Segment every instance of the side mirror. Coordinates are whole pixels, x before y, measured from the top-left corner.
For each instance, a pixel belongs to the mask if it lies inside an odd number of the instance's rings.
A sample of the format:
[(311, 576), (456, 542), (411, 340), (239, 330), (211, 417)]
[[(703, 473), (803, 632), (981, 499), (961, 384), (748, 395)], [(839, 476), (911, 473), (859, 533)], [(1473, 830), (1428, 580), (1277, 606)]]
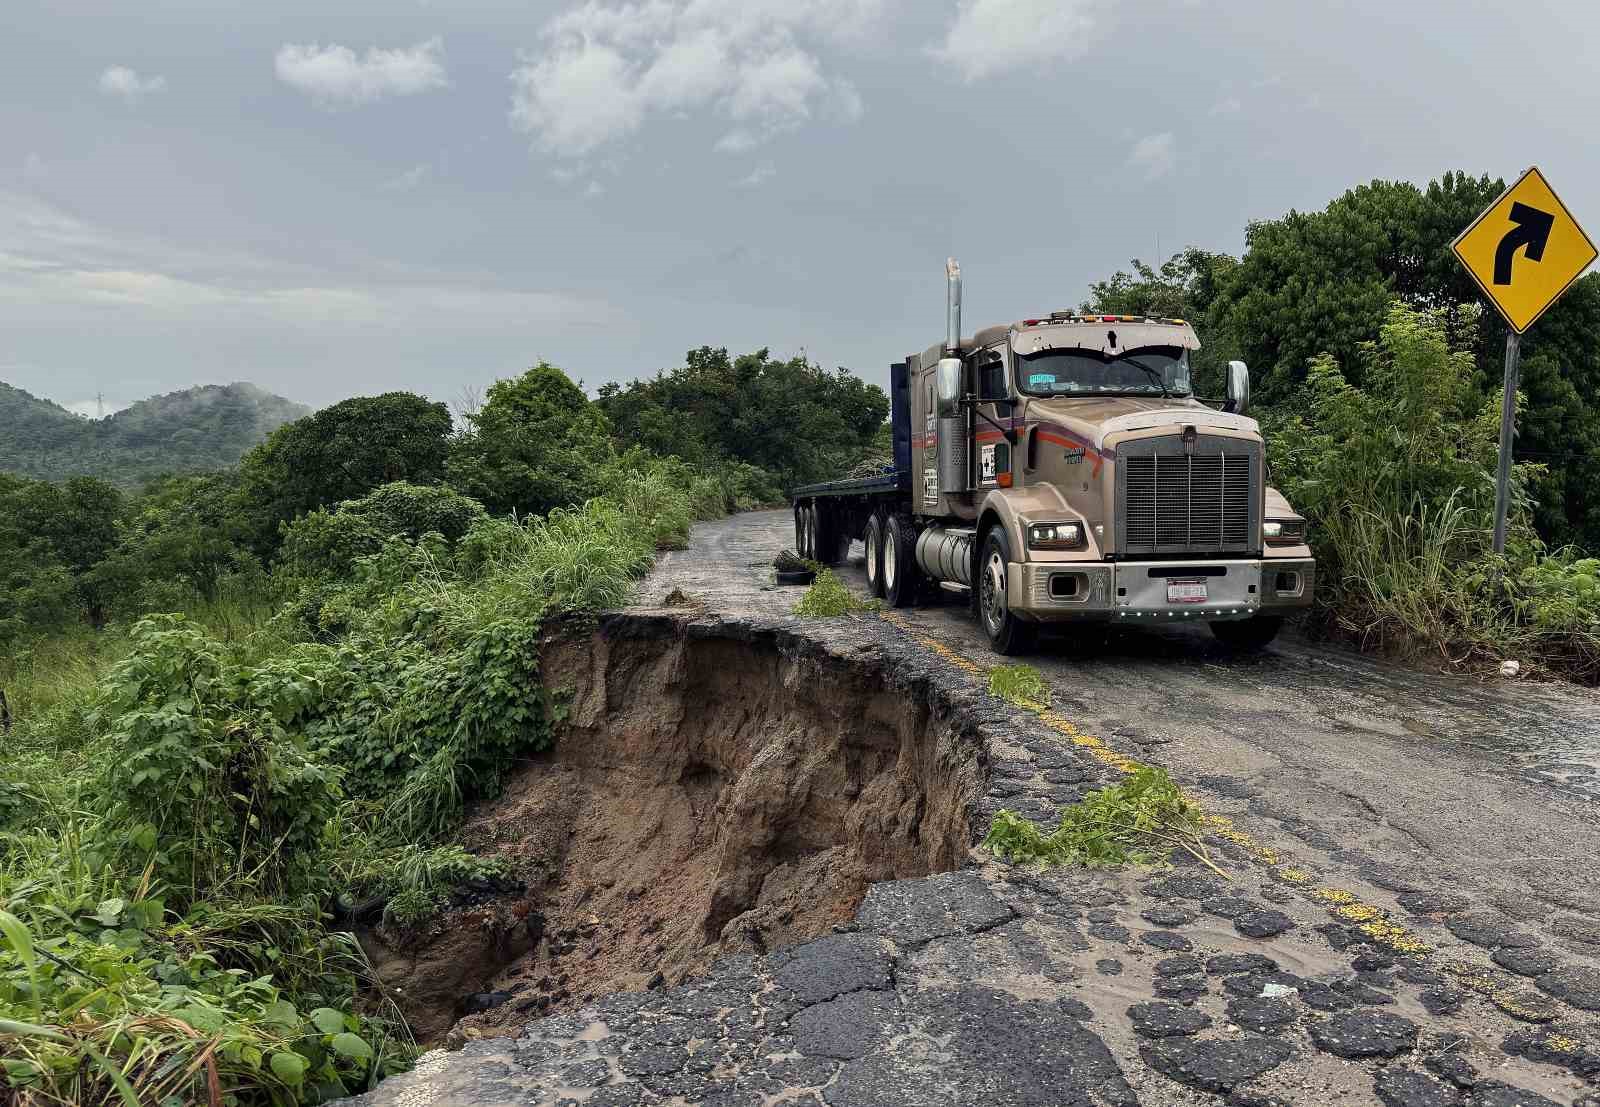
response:
[(1226, 400), (1223, 406), (1224, 411), (1243, 415), (1248, 410), (1250, 399), (1250, 381), (1248, 367), (1244, 361), (1229, 361), (1226, 384)]
[(949, 418), (958, 415), (962, 381), (963, 363), (960, 358), (943, 358), (937, 363), (935, 384), (936, 402), (936, 413), (939, 418)]

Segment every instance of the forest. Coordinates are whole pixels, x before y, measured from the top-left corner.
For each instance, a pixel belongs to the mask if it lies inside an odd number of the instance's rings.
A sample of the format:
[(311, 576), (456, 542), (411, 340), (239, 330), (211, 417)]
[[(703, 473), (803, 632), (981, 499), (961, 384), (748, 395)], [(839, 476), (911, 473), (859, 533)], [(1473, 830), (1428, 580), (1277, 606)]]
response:
[[(555, 742), (566, 705), (538, 676), (541, 628), (623, 604), (660, 549), (684, 546), (693, 521), (780, 502), (786, 486), (831, 477), (884, 452), (885, 393), (844, 370), (703, 346), (673, 369), (588, 396), (563, 369), (543, 363), (495, 385), (457, 421), (445, 406), (405, 392), (354, 398), (275, 428), (234, 465), (207, 472), (179, 458), (135, 489), (64, 469), (47, 480), (0, 474), (0, 840), (0, 1041), (4, 1076), (23, 1103), (311, 1103), (359, 1090), (411, 1063), (416, 1048), (399, 1013), (379, 993), (347, 919), (353, 904), (377, 899), (391, 925), (421, 925), (463, 881), (503, 875), (451, 837), (469, 806), (495, 793), (512, 763)], [(1597, 674), (1600, 578), (1585, 551), (1599, 544), (1600, 358), (1588, 338), (1600, 324), (1600, 276), (1588, 276), (1528, 335), (1511, 547), (1499, 558), (1488, 547), (1502, 326), (1455, 267), (1446, 243), (1502, 185), (1453, 172), (1424, 187), (1376, 180), (1311, 211), (1250, 226), (1242, 258), (1194, 250), (1095, 283), (1088, 307), (1193, 319), (1202, 337), (1200, 391), (1220, 392), (1220, 367), (1236, 356), (1252, 364), (1274, 479), (1309, 519), (1323, 577), (1310, 630), (1443, 665), (1482, 665), (1514, 656), (1533, 669), (1592, 681)]]

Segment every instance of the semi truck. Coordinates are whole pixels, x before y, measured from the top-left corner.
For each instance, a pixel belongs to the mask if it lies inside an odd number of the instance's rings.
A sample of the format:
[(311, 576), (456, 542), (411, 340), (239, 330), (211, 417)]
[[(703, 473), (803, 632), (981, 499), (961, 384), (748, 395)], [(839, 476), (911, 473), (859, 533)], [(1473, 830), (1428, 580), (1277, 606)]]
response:
[(1316, 571), (1304, 520), (1268, 481), (1264, 443), (1258, 423), (1248, 416), (1250, 378), (1244, 362), (1229, 362), (1225, 398), (1213, 407), (1193, 395), (1190, 360), (1201, 340), (1187, 320), (1066, 310), (961, 334), (961, 272), (954, 258), (946, 266), (946, 339), (890, 366), (893, 472), (798, 487), (790, 491), (798, 553), (823, 565), (842, 563), (860, 540), (869, 590), (895, 608), (912, 606), (943, 590), (965, 596), (996, 652), (1012, 656), (1032, 649), (1041, 626), (1084, 621), (1139, 626), (1205, 622), (1220, 643), (1239, 650), (1261, 649), (1277, 635), (1286, 614), (1311, 603)]

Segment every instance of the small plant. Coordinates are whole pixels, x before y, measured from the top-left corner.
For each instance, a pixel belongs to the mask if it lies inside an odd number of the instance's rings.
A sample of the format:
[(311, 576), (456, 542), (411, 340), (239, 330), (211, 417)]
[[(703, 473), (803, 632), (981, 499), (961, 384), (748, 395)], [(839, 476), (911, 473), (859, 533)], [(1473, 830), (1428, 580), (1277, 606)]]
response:
[(1164, 769), (1146, 765), (1116, 784), (1088, 793), (1082, 801), (1062, 809), (1060, 827), (1048, 835), (1034, 822), (1005, 809), (996, 814), (983, 844), (997, 856), (1013, 863), (1077, 864), (1091, 867), (1163, 863), (1175, 847), (1182, 849), (1209, 865), (1201, 838), (1201, 813), (1186, 799)]
[(793, 613), (804, 618), (831, 618), (868, 610), (869, 606), (848, 589), (831, 570), (823, 568), (818, 570), (815, 580), (806, 593), (794, 607)]
[(1000, 665), (990, 672), (989, 690), (991, 694), (1027, 708), (1041, 708), (1049, 705), (1051, 696), (1049, 688), (1038, 670), (1026, 664)]

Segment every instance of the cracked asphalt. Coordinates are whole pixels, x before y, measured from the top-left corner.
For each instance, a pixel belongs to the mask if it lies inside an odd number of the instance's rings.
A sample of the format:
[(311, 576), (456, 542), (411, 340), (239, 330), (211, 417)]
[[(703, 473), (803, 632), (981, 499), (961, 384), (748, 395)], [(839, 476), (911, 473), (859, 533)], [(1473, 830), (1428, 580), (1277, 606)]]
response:
[[(766, 565), (793, 537), (787, 512), (742, 515), (696, 528), (690, 549), (663, 557), (628, 619), (675, 620), (787, 649), (875, 659), (904, 689), (969, 727), (982, 751), (988, 791), (972, 814), (974, 842), (1001, 806), (1053, 825), (1057, 809), (1142, 761), (1162, 765), (1207, 812), (1216, 871), (1180, 860), (1169, 870), (1024, 869), (999, 864), (978, 848), (959, 871), (871, 886), (854, 922), (834, 934), (761, 957), (724, 959), (701, 981), (608, 999), (574, 1014), (531, 1023), (518, 1037), (471, 1041), (350, 1102), (365, 1104), (485, 1104), (1178, 1105), (1379, 1104), (1499, 1107), (1600, 1102), (1600, 696), (1567, 686), (1475, 681), (1403, 668), (1293, 638), (1254, 658), (1225, 655), (1200, 628), (1057, 635), (1033, 659), (1053, 691), (1050, 710), (1028, 711), (987, 696), (985, 671), (997, 662), (961, 603), (811, 622), (788, 615), (801, 590), (772, 587)], [(858, 560), (840, 574), (862, 589)]]

